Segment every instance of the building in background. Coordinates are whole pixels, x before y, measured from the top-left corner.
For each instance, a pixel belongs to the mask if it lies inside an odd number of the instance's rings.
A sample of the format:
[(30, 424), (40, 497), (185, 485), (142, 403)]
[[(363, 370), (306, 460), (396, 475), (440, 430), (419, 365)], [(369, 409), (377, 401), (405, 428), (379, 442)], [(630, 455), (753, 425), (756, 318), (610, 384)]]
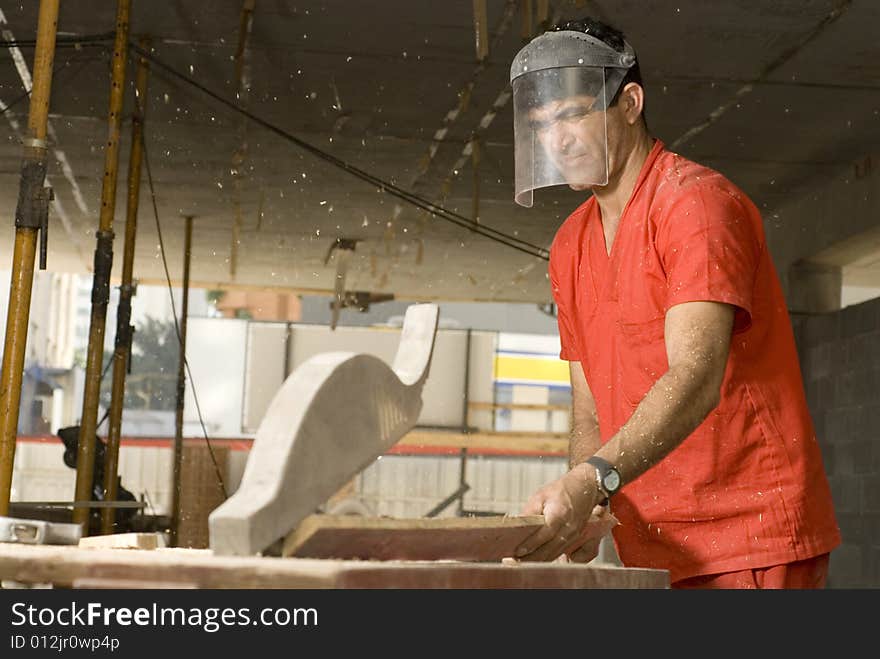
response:
[[(34, 276), (29, 314), (28, 338), (25, 357), (18, 431), (23, 435), (55, 434), (60, 427), (78, 424), (81, 414), (86, 357), (90, 330), (92, 275), (37, 271)], [(132, 302), (132, 323), (137, 330), (153, 323), (173, 325), (175, 309), (180, 308), (182, 291), (161, 286), (139, 286)], [(106, 358), (113, 350), (116, 331), (116, 315), (119, 299), (119, 287), (112, 287), (106, 318), (104, 350), (105, 354), (104, 379), (110, 380)], [(193, 289), (190, 294), (189, 315), (208, 315), (213, 311), (202, 289)], [(5, 332), (9, 290), (7, 285), (0, 288), (0, 320)], [(10, 272), (6, 271), (1, 274), (5, 282), (9, 282)], [(99, 419), (105, 410), (99, 409)], [(162, 428), (167, 427), (167, 421), (163, 421)], [(0, 343), (0, 355), (4, 347)]]
[(208, 291), (208, 298), (215, 301), (214, 305), (220, 314), (226, 318), (236, 318), (269, 321), (286, 321), (295, 322), (302, 319), (300, 296), (292, 293), (269, 291), (230, 290), (228, 291)]

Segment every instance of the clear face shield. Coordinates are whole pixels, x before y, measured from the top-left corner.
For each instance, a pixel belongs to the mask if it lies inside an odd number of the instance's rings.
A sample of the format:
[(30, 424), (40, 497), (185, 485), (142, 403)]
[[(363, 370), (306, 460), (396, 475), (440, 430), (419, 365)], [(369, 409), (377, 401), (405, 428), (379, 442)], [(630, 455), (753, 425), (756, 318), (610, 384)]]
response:
[(592, 37), (579, 32), (560, 31), (547, 33), (529, 43), (515, 58), (511, 70), (514, 107), (515, 171), (515, 202), (531, 208), (535, 189), (563, 184), (579, 189), (606, 184), (609, 179), (606, 110), (635, 58), (630, 47), (622, 54)]

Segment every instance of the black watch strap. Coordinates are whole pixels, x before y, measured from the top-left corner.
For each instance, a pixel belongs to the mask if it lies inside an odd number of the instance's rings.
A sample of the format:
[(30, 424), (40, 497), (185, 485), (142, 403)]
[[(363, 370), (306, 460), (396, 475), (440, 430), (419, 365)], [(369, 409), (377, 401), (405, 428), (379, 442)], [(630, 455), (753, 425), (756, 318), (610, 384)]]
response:
[(608, 505), (608, 498), (617, 491), (617, 487), (610, 491), (606, 486), (606, 478), (609, 473), (613, 473), (617, 478), (619, 484), (619, 475), (615, 467), (608, 461), (598, 456), (594, 455), (587, 459), (586, 462), (595, 468), (597, 473), (597, 482), (599, 490), (605, 495), (605, 499), (599, 505)]

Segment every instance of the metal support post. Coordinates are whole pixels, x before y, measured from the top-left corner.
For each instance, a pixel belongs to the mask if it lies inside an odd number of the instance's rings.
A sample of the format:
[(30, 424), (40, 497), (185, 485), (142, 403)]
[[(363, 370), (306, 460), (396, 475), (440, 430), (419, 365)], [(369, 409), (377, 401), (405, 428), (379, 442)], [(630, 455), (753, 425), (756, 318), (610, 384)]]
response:
[[(94, 263), (89, 339), (87, 351), (84, 396), (78, 443), (75, 501), (89, 501), (94, 499), (93, 490), (97, 412), (100, 393), (106, 314), (109, 301), (109, 287), (113, 256), (113, 233), (112, 229), (115, 207), (120, 125), (124, 94), (131, 0), (118, 0), (108, 120), (109, 135), (105, 150), (105, 163), (103, 177), (101, 206)], [(89, 535), (90, 507), (74, 508), (73, 522), (83, 525), (83, 536)]]
[(180, 325), (180, 345), (177, 386), (177, 399), (175, 425), (175, 436), (173, 448), (172, 502), (171, 513), (170, 546), (174, 547), (178, 546), (180, 515), (181, 468), (182, 464), (184, 399), (185, 394), (186, 338), (191, 250), (192, 228), (193, 216), (186, 216), (182, 302)]
[[(114, 502), (118, 494), (118, 461), (126, 374), (130, 366), (132, 341), (134, 328), (131, 324), (132, 297), (136, 291), (133, 282), (133, 265), (135, 249), (142, 157), (143, 128), (147, 99), (148, 61), (139, 56), (136, 77), (136, 97), (132, 117), (132, 135), (128, 177), (128, 192), (122, 275), (117, 315), (117, 325), (113, 359), (111, 404), (109, 414), (109, 424), (104, 469), (104, 501)], [(115, 518), (115, 509), (111, 506), (101, 509), (102, 522), (101, 533), (112, 534)], [(142, 37), (139, 44), (142, 50), (149, 49), (149, 41)]]
[(15, 238), (5, 339), (0, 380), (0, 516), (8, 515), (18, 425), (21, 390), (38, 233), (42, 231), (41, 250), (41, 267), (45, 267), (46, 235), (50, 189), (44, 187), (47, 162), (46, 135), (57, 27), (59, 0), (41, 0), (39, 10), (27, 136), (23, 142), (23, 156), (18, 203), (15, 215)]

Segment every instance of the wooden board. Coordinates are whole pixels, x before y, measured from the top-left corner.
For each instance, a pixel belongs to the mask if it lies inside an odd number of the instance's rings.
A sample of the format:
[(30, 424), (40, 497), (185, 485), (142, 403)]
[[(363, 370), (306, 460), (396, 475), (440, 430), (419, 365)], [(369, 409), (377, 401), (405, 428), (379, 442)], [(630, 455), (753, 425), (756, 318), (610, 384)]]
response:
[[(513, 556), (518, 545), (543, 526), (544, 516), (506, 516), (396, 519), (392, 518), (317, 514), (306, 518), (285, 540), (281, 555), (308, 558), (324, 558), (374, 560), (433, 560), (496, 561)], [(604, 535), (612, 524), (597, 524), (591, 527), (594, 537)]]
[(525, 432), (477, 432), (464, 434), (447, 431), (439, 431), (415, 429), (406, 434), (393, 448), (401, 452), (428, 447), (445, 447), (466, 448), (472, 450), (483, 450), (539, 453), (549, 455), (567, 455), (569, 446), (568, 434)]
[(392, 561), (355, 561), (268, 557), (229, 557), (213, 555), (209, 549), (159, 549), (152, 551), (132, 551), (113, 549), (83, 549), (71, 546), (27, 545), (0, 542), (0, 579), (26, 584), (52, 584), (57, 587), (90, 588), (158, 588), (332, 589), (446, 589), (561, 588), (584, 589), (664, 589), (669, 587), (669, 573), (665, 570), (554, 563), (496, 563)]
[(160, 545), (158, 533), (122, 533), (105, 535), (89, 536), (80, 539), (79, 543), (79, 547), (84, 548), (104, 548), (127, 549), (156, 550)]
[(499, 561), (503, 558), (513, 556), (513, 551), (519, 544), (543, 525), (543, 516), (515, 517), (506, 516), (396, 519), (395, 518), (316, 514), (305, 519), (285, 540), (282, 555), (310, 558), (397, 560), (432, 560)]

